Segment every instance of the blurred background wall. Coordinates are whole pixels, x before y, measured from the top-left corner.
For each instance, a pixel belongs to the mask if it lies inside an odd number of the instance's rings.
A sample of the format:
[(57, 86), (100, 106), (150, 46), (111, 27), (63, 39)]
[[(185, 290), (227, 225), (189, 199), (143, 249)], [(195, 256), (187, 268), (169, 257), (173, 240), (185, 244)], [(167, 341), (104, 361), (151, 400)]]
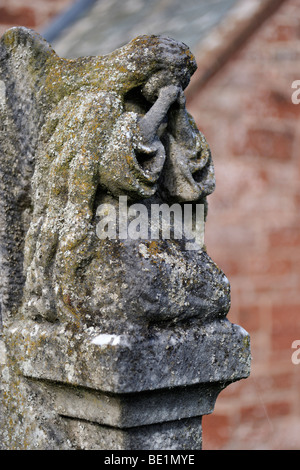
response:
[[(292, 343), (300, 338), (300, 149), (300, 106), (291, 102), (293, 80), (300, 80), (300, 0), (272, 1), (267, 0), (255, 3), (270, 3), (270, 7), (259, 20), (254, 15), (251, 21), (238, 23), (247, 34), (234, 35), (235, 23), (226, 23), (226, 17), (221, 20), (226, 32), (222, 46), (227, 41), (230, 46), (226, 50), (226, 61), (211, 53), (219, 48), (211, 41), (201, 48), (192, 50), (198, 59), (199, 70), (187, 93), (188, 108), (210, 144), (214, 160), (217, 186), (214, 194), (209, 197), (209, 210), (205, 239), (208, 252), (230, 279), (232, 293), (232, 306), (228, 316), (229, 320), (242, 326), (250, 333), (252, 348), (252, 372), (249, 379), (231, 385), (219, 396), (214, 413), (203, 418), (203, 449), (300, 449), (300, 365), (292, 362)], [(71, 0), (28, 0), (25, 4), (19, 0), (0, 0), (0, 34), (15, 25), (23, 25), (41, 32), (57, 17), (75, 3)], [(254, 0), (243, 0), (243, 8), (249, 7), (249, 20)], [(207, 63), (217, 65), (207, 74)]]
[(292, 82), (300, 77), (300, 3), (296, 0), (287, 0), (248, 40), (244, 47), (238, 51), (206, 86), (193, 95), (189, 108), (210, 143), (215, 163), (216, 191), (210, 198), (210, 209), (206, 229), (206, 242), (209, 253), (229, 277), (232, 291), (232, 306), (228, 318), (233, 322), (243, 326), (250, 334), (252, 347), (252, 372), (249, 379), (230, 386), (219, 397), (214, 414), (204, 418), (203, 430), (204, 448), (300, 449), (300, 366), (292, 363), (292, 342), (300, 337), (300, 106), (292, 103)]
[(74, 3), (74, 0), (28, 0), (25, 2), (21, 0), (0, 0), (0, 32), (1, 36), (8, 28), (15, 26), (23, 26), (34, 29), (40, 30), (59, 14), (63, 12), (66, 8)]

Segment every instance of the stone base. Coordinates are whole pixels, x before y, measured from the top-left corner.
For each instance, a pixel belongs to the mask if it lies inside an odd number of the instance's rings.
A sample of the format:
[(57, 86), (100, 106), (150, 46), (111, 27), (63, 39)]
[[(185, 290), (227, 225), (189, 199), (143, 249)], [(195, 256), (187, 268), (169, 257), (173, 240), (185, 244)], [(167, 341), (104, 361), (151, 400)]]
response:
[(249, 336), (243, 329), (225, 320), (201, 326), (196, 324), (156, 330), (144, 335), (138, 330), (126, 335), (105, 334), (93, 328), (83, 331), (78, 331), (45, 323), (16, 323), (6, 330), (7, 359), (3, 369), (4, 418), (11, 423), (11, 429), (3, 429), (5, 447), (9, 449), (91, 449), (114, 450), (201, 450), (201, 417), (213, 411), (217, 396), (226, 385), (249, 375), (250, 367), (250, 353)]
[(126, 429), (127, 430), (101, 426), (96, 424), (75, 420), (69, 420), (68, 424), (70, 435), (72, 435), (78, 444), (79, 449), (86, 450), (188, 450), (201, 450), (202, 446), (202, 416), (198, 417), (173, 421), (145, 426)]

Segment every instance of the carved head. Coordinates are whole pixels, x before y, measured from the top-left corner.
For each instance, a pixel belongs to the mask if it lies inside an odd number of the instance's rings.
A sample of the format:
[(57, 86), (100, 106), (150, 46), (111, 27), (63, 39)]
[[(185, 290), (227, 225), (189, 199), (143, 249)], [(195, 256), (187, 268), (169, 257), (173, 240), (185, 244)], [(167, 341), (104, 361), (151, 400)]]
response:
[[(203, 136), (198, 130), (193, 120), (186, 111), (183, 91), (189, 83), (191, 76), (196, 69), (195, 58), (186, 45), (170, 38), (152, 35), (138, 37), (125, 46), (106, 57), (108, 64), (114, 64), (112, 75), (106, 84), (107, 90), (118, 94), (123, 105), (124, 120), (118, 120), (117, 127), (112, 127), (112, 131), (121, 137), (120, 123), (128, 135), (133, 133), (131, 150), (126, 143), (122, 155), (118, 152), (110, 152), (110, 156), (100, 162), (100, 180), (106, 189), (116, 196), (125, 194), (134, 199), (150, 197), (160, 190), (164, 198), (180, 201), (195, 201), (203, 198), (214, 190), (214, 173), (209, 148)], [(119, 145), (124, 145), (124, 139), (119, 138)], [(108, 174), (109, 167), (113, 174)], [(135, 132), (130, 128), (135, 127)]]
[(168, 37), (156, 36), (142, 36), (137, 38), (130, 43), (132, 49), (135, 53), (131, 61), (138, 66), (143, 78), (143, 82), (142, 93), (149, 102), (153, 103), (158, 97), (159, 91), (162, 87), (170, 85), (175, 85), (185, 89), (189, 82), (191, 76), (197, 68), (195, 58), (189, 49), (184, 43), (178, 42)]

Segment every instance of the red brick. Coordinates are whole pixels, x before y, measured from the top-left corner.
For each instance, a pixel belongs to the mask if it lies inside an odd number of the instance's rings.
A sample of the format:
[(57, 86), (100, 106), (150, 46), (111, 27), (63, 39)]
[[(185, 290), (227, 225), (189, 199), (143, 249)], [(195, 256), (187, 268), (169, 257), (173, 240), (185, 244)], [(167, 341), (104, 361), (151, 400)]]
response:
[(291, 259), (285, 258), (287, 259), (276, 259), (276, 252), (274, 255), (270, 254), (269, 263), (267, 269), (267, 273), (268, 273), (273, 276), (279, 275), (283, 276), (288, 275), (291, 273), (292, 265), (293, 264)]
[[(216, 192), (208, 199), (209, 207), (207, 247), (212, 256), (225, 271), (231, 284), (232, 307), (228, 315), (230, 322), (232, 310), (238, 323), (251, 334), (252, 369), (260, 371), (266, 381), (259, 381), (259, 393), (251, 389), (251, 378), (241, 382), (241, 391), (230, 397), (230, 387), (222, 392), (218, 398), (216, 410), (225, 403), (225, 408), (232, 400), (233, 410), (229, 420), (224, 422), (224, 436), (228, 430), (231, 448), (243, 448), (247, 434), (238, 433), (238, 429), (250, 429), (249, 438), (259, 435), (267, 437), (261, 443), (272, 448), (275, 438), (279, 441), (284, 434), (277, 426), (300, 408), (300, 397), (296, 389), (300, 366), (292, 364), (292, 341), (300, 338), (300, 208), (298, 143), (300, 136), (300, 105), (294, 105), (291, 100), (292, 82), (300, 77), (298, 68), (300, 52), (300, 41), (297, 28), (299, 13), (299, 0), (287, 0), (279, 12), (266, 22), (227, 66), (195, 98), (191, 104), (192, 114), (198, 116), (212, 149), (217, 177)], [(213, 427), (213, 419), (219, 419), (215, 414), (204, 418), (203, 438), (204, 448), (220, 448), (223, 441), (213, 440), (218, 426)], [(238, 233), (244, 227), (255, 236), (252, 244), (247, 237)], [(295, 10), (290, 16), (291, 4)]]
[(262, 128), (253, 128), (248, 130), (244, 141), (238, 141), (238, 135), (232, 149), (234, 154), (259, 156), (263, 158), (268, 158), (281, 161), (287, 161), (291, 159), (294, 139), (294, 133), (289, 130), (281, 131), (283, 130), (266, 128), (260, 127)]
[(293, 196), (294, 200), (298, 210), (300, 210), (300, 191), (298, 191), (296, 190), (294, 195)]
[(281, 389), (279, 390), (289, 389), (291, 388), (293, 379), (293, 374), (291, 373), (284, 373), (280, 374), (272, 375), (272, 388), (275, 389)]
[(286, 401), (279, 401), (277, 402), (269, 403), (265, 405), (266, 409), (266, 413), (269, 419), (276, 418), (276, 417), (289, 415), (291, 411), (291, 406), (289, 405), (291, 404)]
[(247, 406), (242, 407), (240, 412), (241, 414), (241, 421), (246, 422), (251, 422), (253, 421), (258, 423), (265, 421), (270, 421), (274, 418), (281, 416), (285, 416), (290, 414), (291, 409), (290, 404), (286, 401), (277, 401), (271, 402), (261, 401), (261, 403), (255, 405)]
[(33, 8), (23, 7), (15, 8), (5, 7), (1, 6), (0, 9), (0, 23), (5, 24), (12, 24), (24, 26), (29, 27), (36, 27), (35, 13)]
[(222, 270), (228, 277), (239, 274), (241, 272), (241, 268), (239, 262), (238, 264), (238, 260), (236, 260), (233, 258), (229, 259), (227, 258), (223, 258), (221, 261), (220, 266)]
[(221, 449), (228, 441), (234, 429), (231, 429), (229, 417), (227, 415), (215, 414), (211, 415), (203, 416), (202, 421), (202, 430), (203, 446), (203, 450), (208, 450)]
[(269, 240), (272, 248), (273, 247), (286, 246), (295, 247), (299, 247), (300, 249), (300, 227), (296, 226), (287, 227), (281, 228), (275, 231), (269, 235)]
[(285, 359), (290, 362), (290, 358), (292, 353), (291, 346), (292, 342), (297, 339), (300, 339), (300, 304), (288, 304), (288, 296), (285, 304), (274, 305), (272, 308), (272, 346), (273, 350), (285, 350), (286, 352)]
[(270, 116), (280, 118), (289, 118), (300, 117), (300, 106), (296, 105), (292, 102), (291, 97), (293, 90), (288, 88), (284, 90), (278, 89), (274, 89), (270, 90), (265, 99), (266, 108)]
[(263, 256), (250, 253), (244, 260), (243, 264), (243, 268), (242, 272), (248, 275), (254, 275), (259, 274), (272, 276), (289, 274), (291, 271), (293, 263), (293, 260), (286, 255), (282, 254), (274, 253), (270, 251), (269, 253), (265, 253)]
[(242, 326), (251, 334), (259, 329), (261, 325), (260, 321), (261, 311), (261, 306), (248, 304), (240, 307), (239, 312), (239, 321)]
[(240, 412), (240, 420), (244, 422), (251, 421), (255, 421), (264, 420), (266, 417), (266, 412), (264, 406), (261, 404), (255, 404), (257, 405), (242, 406)]
[(288, 297), (285, 303), (278, 305), (273, 305), (272, 310), (273, 325), (273, 329), (279, 332), (282, 328), (282, 324), (287, 324), (288, 319), (289, 323), (295, 332), (295, 328), (300, 328), (300, 304), (290, 304)]

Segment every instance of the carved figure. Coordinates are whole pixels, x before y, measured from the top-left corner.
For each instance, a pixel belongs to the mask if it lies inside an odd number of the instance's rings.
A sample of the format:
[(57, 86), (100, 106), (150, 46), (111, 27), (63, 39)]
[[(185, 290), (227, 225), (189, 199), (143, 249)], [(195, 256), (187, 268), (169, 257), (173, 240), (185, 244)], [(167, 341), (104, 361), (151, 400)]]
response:
[[(184, 321), (195, 318), (202, 321), (223, 317), (228, 313), (230, 301), (229, 282), (203, 249), (196, 253), (183, 250), (179, 240), (99, 240), (96, 234), (96, 209), (100, 203), (109, 202), (116, 205), (118, 196), (127, 195), (130, 201), (196, 203), (206, 203), (206, 196), (214, 190), (214, 173), (210, 150), (204, 137), (185, 108), (184, 90), (196, 68), (195, 60), (188, 47), (169, 38), (154, 36), (142, 36), (108, 55), (71, 60), (61, 59), (39, 35), (25, 28), (13, 28), (2, 37), (0, 47), (0, 78), (8, 89), (6, 104), (2, 111), (2, 121), (14, 130), (13, 135), (2, 132), (2, 147), (8, 160), (11, 146), (16, 171), (12, 177), (2, 170), (13, 194), (17, 179), (22, 201), (12, 198), (3, 203), (2, 208), (8, 207), (18, 222), (17, 228), (20, 257), (13, 259), (7, 254), (8, 279), (19, 277), (19, 288), (15, 299), (7, 300), (7, 305), (13, 305), (18, 315), (40, 321), (67, 321), (82, 325), (101, 325), (108, 329), (112, 322), (120, 331), (132, 324), (158, 324), (168, 321)], [(22, 69), (14, 70), (14, 65), (22, 55)], [(13, 84), (18, 83), (18, 89), (25, 92), (18, 96)]]

